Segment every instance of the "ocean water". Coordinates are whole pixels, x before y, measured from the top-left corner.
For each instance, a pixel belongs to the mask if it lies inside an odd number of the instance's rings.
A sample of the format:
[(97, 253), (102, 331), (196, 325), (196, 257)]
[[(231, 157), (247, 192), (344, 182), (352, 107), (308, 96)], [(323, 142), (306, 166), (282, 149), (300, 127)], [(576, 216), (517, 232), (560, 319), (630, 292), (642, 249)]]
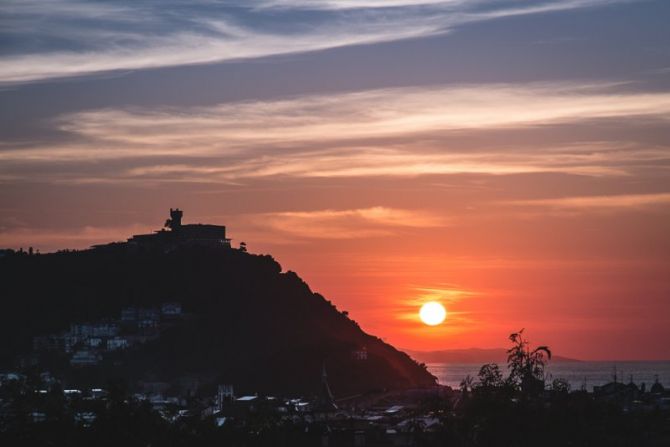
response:
[[(648, 391), (658, 375), (658, 379), (666, 388), (670, 386), (670, 361), (599, 361), (595, 362), (587, 361), (579, 362), (562, 362), (550, 363), (547, 369), (548, 383), (557, 378), (567, 379), (573, 390), (580, 389), (585, 385), (588, 391), (592, 391), (594, 386), (599, 386), (612, 381), (616, 372), (618, 382), (628, 383), (632, 379), (638, 386), (645, 382)], [(427, 365), (429, 371), (437, 377), (440, 384), (446, 385), (457, 388), (465, 376), (470, 375), (476, 380), (481, 363), (474, 364), (470, 363), (433, 363)], [(500, 365), (504, 375), (507, 371), (505, 365)]]

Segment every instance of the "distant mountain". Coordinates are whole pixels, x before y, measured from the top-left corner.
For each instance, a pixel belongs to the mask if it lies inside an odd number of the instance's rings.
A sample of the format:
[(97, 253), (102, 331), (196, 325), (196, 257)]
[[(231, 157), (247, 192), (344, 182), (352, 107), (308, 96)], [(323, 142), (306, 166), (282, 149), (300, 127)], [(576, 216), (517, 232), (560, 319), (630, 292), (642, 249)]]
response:
[(129, 244), (117, 244), (90, 250), (37, 255), (7, 254), (0, 258), (2, 291), (0, 301), (0, 366), (8, 367), (32, 351), (33, 337), (68, 330), (72, 324), (118, 318), (123, 308), (159, 306), (167, 301), (180, 303), (188, 317), (161, 333), (160, 337), (106, 359), (102, 366), (73, 369), (67, 359), (55, 359), (50, 364), (51, 372), (100, 384), (111, 378), (122, 378), (133, 384), (139, 380), (174, 383), (181, 377), (196, 377), (201, 386), (212, 387), (218, 383), (233, 384), (237, 392), (310, 393), (318, 391), (322, 365), (326, 365), (331, 388), (336, 397), (384, 389), (430, 386), (435, 384), (435, 377), (407, 355), (376, 337), (363, 332), (357, 324), (322, 296), (315, 292), (294, 272), (282, 272), (281, 266), (270, 256), (255, 255), (227, 247), (171, 246), (169, 250), (151, 249), (129, 249)]
[[(502, 348), (481, 349), (479, 348), (472, 348), (468, 349), (459, 349), (432, 351), (425, 351), (403, 350), (419, 361), (425, 363), (494, 363), (505, 364), (507, 360), (507, 356), (506, 349)], [(578, 362), (579, 360), (553, 355), (551, 362)]]

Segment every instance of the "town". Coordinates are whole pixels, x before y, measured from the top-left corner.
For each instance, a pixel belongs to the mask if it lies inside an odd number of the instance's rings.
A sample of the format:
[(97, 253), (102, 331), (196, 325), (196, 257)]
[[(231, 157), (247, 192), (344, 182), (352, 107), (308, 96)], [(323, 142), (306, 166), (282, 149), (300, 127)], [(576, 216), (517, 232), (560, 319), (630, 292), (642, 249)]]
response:
[[(217, 384), (213, 389), (187, 376), (171, 383), (140, 381), (132, 385), (119, 379), (97, 387), (78, 387), (36, 367), (0, 374), (0, 435), (27, 428), (36, 432), (58, 420), (79, 433), (96, 432), (100, 418), (106, 419), (117, 410), (127, 417), (155, 415), (167, 429), (181, 433), (186, 429), (195, 440), (210, 439), (244, 440), (239, 445), (291, 445), (344, 446), (401, 446), (436, 445), (457, 435), (457, 427), (472, 418), (506, 407), (513, 413), (535, 408), (538, 414), (561, 412), (567, 407), (606, 410), (608, 422), (626, 427), (631, 421), (660, 424), (662, 436), (667, 438), (670, 419), (670, 392), (657, 379), (647, 391), (646, 386), (620, 382), (615, 375), (612, 382), (589, 392), (585, 389), (572, 390), (565, 381), (558, 379), (533, 391), (522, 384), (519, 389), (503, 378), (496, 364), (483, 365), (476, 381), (466, 377), (458, 390), (443, 386), (419, 389), (391, 390), (335, 399), (328, 383), (327, 366), (323, 364), (319, 388), (310, 396), (289, 396), (252, 393), (237, 396), (233, 384)], [(73, 368), (90, 368), (107, 353), (131, 349), (145, 337), (159, 337), (161, 328), (186, 317), (178, 303), (165, 303), (158, 309), (125, 308), (118, 320), (74, 325), (67, 333), (35, 338), (36, 350), (55, 350), (71, 356), (70, 363)], [(365, 350), (351, 353), (365, 362)], [(157, 436), (148, 429), (147, 436)]]
[(127, 307), (122, 310), (119, 318), (90, 323), (72, 324), (69, 330), (60, 333), (37, 336), (33, 338), (33, 349), (37, 355), (44, 353), (60, 353), (68, 356), (71, 366), (90, 366), (100, 364), (105, 353), (127, 349), (132, 347), (159, 338), (162, 330), (174, 326), (183, 316), (181, 303), (168, 302), (162, 303), (160, 307), (148, 308)]

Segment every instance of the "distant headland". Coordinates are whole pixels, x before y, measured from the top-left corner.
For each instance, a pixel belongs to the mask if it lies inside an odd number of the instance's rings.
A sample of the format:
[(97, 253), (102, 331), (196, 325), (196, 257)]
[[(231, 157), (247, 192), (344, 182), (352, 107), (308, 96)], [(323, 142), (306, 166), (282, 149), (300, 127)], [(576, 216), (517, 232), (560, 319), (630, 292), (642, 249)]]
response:
[[(467, 349), (450, 349), (430, 351), (422, 351), (403, 349), (411, 356), (421, 362), (428, 363), (506, 363), (508, 354), (506, 348), (469, 348)], [(580, 362), (581, 360), (554, 355), (551, 362)]]

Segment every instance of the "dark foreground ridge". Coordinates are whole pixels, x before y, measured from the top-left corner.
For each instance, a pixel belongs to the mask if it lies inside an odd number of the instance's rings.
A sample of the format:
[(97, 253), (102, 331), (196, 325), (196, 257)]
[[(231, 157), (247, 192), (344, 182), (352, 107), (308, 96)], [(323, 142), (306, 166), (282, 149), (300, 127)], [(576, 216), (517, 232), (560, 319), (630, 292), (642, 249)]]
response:
[(85, 250), (36, 255), (9, 253), (0, 258), (3, 288), (0, 318), (0, 360), (2, 368), (36, 365), (77, 384), (97, 385), (121, 377), (129, 383), (175, 383), (186, 378), (200, 391), (211, 393), (219, 383), (234, 384), (236, 391), (255, 393), (294, 393), (304, 395), (318, 393), (322, 368), (327, 364), (329, 383), (335, 399), (373, 391), (434, 386), (435, 377), (407, 355), (360, 329), (359, 325), (322, 296), (313, 292), (295, 272), (285, 272), (271, 256), (246, 253), (246, 248), (232, 249), (224, 227), (205, 225), (181, 225), (181, 212), (172, 209), (172, 219), (165, 225), (171, 229), (134, 237), (126, 241)]

